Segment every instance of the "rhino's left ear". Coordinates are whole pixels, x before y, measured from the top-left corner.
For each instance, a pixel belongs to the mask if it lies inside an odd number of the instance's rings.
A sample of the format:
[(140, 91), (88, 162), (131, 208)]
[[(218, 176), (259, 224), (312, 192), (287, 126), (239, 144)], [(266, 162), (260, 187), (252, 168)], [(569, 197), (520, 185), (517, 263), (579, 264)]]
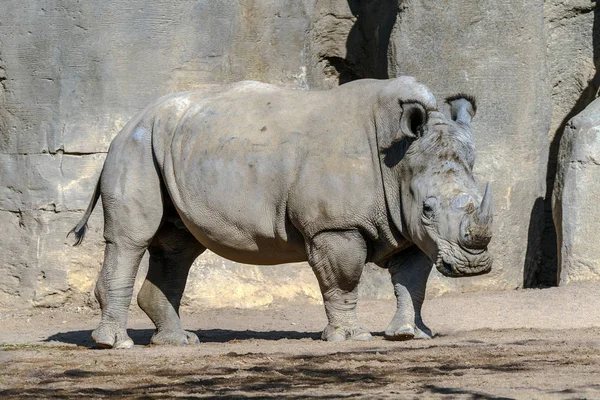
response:
[(446, 102), (450, 105), (450, 109), (451, 115), (452, 120), (470, 127), (471, 121), (476, 112), (476, 103), (474, 97), (469, 95), (461, 94), (457, 94), (446, 99)]
[(401, 139), (404, 137), (416, 138), (419, 134), (419, 130), (422, 125), (426, 123), (427, 119), (427, 112), (424, 106), (418, 102), (408, 102), (402, 104), (402, 114), (400, 122), (400, 128), (401, 134), (393, 142)]

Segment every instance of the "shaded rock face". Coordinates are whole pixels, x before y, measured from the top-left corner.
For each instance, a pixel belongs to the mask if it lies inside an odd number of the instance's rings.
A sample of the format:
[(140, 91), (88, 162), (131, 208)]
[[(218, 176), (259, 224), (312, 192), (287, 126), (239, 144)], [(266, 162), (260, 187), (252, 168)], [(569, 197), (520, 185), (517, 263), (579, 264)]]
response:
[(559, 267), (558, 272), (559, 284), (588, 280), (600, 280), (600, 254), (598, 250), (598, 234), (600, 227), (598, 200), (600, 196), (600, 99), (596, 99), (583, 111), (567, 123), (560, 145), (558, 161), (558, 171), (554, 188), (554, 196), (553, 213), (557, 230), (559, 249), (558, 253)]
[[(496, 200), (495, 230), (491, 248), (496, 261), (491, 275), (454, 281), (434, 275), (430, 285), (432, 295), (452, 291), (516, 288), (529, 283), (540, 269), (546, 175), (549, 144), (562, 120), (585, 89), (576, 83), (593, 74), (592, 45), (593, 5), (582, 1), (478, 1), (439, 2), (428, 0), (274, 0), (260, 1), (182, 0), (178, 2), (42, 0), (3, 0), (0, 15), (0, 222), (5, 234), (0, 237), (0, 306), (56, 306), (68, 303), (93, 305), (92, 288), (103, 259), (102, 212), (95, 210), (84, 246), (73, 250), (63, 236), (77, 222), (90, 197), (110, 141), (133, 114), (163, 94), (194, 88), (203, 83), (253, 79), (300, 89), (324, 89), (359, 78), (385, 78), (409, 73), (431, 87), (439, 99), (463, 91), (477, 96), (479, 113), (472, 122), (477, 150), (476, 175), (481, 184), (491, 179)], [(243, 266), (205, 253), (192, 269), (184, 303), (208, 306), (263, 307), (278, 301), (321, 301), (315, 277), (306, 264), (277, 267)], [(368, 265), (360, 288), (363, 297), (394, 297), (387, 272)], [(584, 50), (565, 56), (571, 45)], [(139, 271), (144, 275), (145, 259)]]

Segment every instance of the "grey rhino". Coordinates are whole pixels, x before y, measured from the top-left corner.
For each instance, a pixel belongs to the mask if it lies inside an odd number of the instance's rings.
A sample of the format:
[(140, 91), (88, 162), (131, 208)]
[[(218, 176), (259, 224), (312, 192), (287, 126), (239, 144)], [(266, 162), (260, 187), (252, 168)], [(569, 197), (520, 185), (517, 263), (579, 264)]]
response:
[(91, 335), (101, 348), (131, 348), (133, 344), (126, 331), (128, 308), (140, 259), (147, 249), (150, 255), (149, 270), (137, 301), (156, 326), (153, 344), (186, 344), (199, 342), (196, 335), (183, 329), (178, 313), (190, 265), (207, 248), (228, 259), (248, 264), (274, 264), (308, 261), (318, 278), (328, 323), (321, 336), (324, 340), (368, 339), (372, 336), (356, 317), (357, 285), (366, 262), (389, 268), (397, 297), (398, 310), (386, 331), (387, 339), (431, 338), (431, 332), (423, 323), (420, 312), (427, 280), (433, 263), (442, 274), (453, 277), (483, 274), (492, 269), (488, 249), (493, 207), (488, 183), (485, 196), (480, 196), (473, 177), (474, 148), (469, 127), (476, 105), (465, 95), (449, 99), (452, 119), (437, 111), (436, 100), (428, 88), (409, 76), (386, 80), (360, 80), (326, 91), (300, 91), (254, 82), (208, 86), (202, 89), (163, 97), (133, 118), (112, 141), (94, 195), (82, 219), (73, 230), (78, 244), (84, 237), (88, 219), (100, 195), (103, 200), (106, 245), (104, 263), (94, 291), (102, 310), (100, 326)]

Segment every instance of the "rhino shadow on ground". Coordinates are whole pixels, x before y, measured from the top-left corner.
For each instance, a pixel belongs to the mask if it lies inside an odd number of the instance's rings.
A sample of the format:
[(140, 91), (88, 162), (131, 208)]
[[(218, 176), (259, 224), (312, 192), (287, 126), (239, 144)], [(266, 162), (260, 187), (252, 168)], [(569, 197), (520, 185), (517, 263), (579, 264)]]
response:
[[(222, 329), (192, 330), (199, 338), (201, 343), (224, 343), (232, 341), (253, 340), (264, 340), (275, 341), (284, 339), (295, 340), (308, 339), (317, 340), (321, 340), (321, 332), (316, 332), (284, 331), (279, 330), (271, 331), (262, 331), (246, 330), (242, 331)], [(59, 332), (47, 337), (43, 342), (56, 342), (91, 348), (97, 348), (96, 344), (91, 337), (92, 330), (75, 330), (77, 331)], [(128, 333), (136, 345), (149, 345), (154, 331), (153, 329), (128, 329)], [(379, 332), (371, 332), (373, 336), (384, 336), (384, 331)]]
[[(247, 340), (274, 340), (289, 339), (294, 340), (307, 339), (320, 340), (321, 332), (277, 331), (260, 331), (246, 330), (242, 331), (222, 329), (208, 329), (204, 330), (193, 331), (199, 338), (202, 343), (224, 343), (232, 341)], [(91, 336), (92, 330), (75, 330), (77, 331), (59, 332), (47, 337), (43, 342), (57, 342), (76, 345), (84, 347), (97, 347)], [(153, 329), (128, 329), (129, 335), (137, 345), (149, 345), (154, 331)], [(384, 335), (381, 332), (374, 334)]]

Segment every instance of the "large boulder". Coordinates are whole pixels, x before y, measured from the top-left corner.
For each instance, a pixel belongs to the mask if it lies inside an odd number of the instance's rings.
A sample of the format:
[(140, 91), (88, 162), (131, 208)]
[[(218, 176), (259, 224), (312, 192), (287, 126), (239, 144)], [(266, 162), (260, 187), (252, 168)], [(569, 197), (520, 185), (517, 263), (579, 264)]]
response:
[(600, 194), (600, 99), (596, 99), (583, 111), (567, 123), (560, 145), (557, 177), (554, 190), (553, 214), (557, 232), (559, 267), (558, 273), (559, 284), (563, 285), (572, 282), (587, 280), (600, 280), (600, 252), (598, 252), (598, 232), (600, 232), (599, 204)]

